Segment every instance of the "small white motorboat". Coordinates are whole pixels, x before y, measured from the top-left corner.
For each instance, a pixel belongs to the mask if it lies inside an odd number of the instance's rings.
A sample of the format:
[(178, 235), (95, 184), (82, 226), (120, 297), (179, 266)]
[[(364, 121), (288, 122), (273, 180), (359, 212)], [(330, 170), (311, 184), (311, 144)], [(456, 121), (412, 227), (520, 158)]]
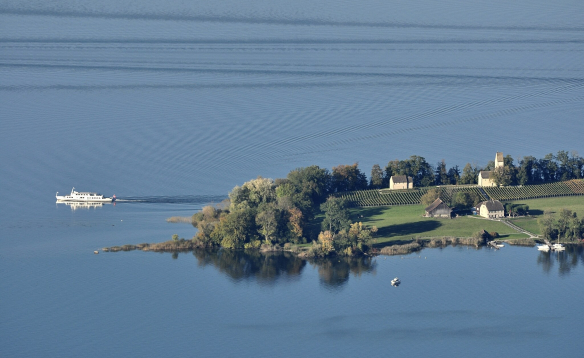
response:
[(552, 247), (554, 251), (564, 251), (565, 249), (565, 248), (562, 244), (558, 243), (555, 244), (554, 243)]
[(550, 251), (551, 247), (549, 245), (545, 244), (541, 245), (538, 245), (537, 247), (539, 251), (546, 251), (544, 252)]
[(397, 278), (395, 278), (391, 281), (391, 285), (395, 287), (399, 286), (401, 283), (400, 279), (396, 277)]

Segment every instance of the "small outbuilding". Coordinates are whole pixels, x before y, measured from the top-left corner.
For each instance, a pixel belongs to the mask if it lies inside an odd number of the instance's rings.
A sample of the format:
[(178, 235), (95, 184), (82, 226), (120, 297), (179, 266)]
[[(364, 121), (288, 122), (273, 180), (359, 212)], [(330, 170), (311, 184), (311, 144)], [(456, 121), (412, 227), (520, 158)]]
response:
[(395, 176), (391, 176), (390, 179), (390, 189), (412, 189), (413, 187), (413, 178), (409, 176), (403, 175), (397, 175)]
[(504, 217), (504, 206), (500, 201), (496, 200), (490, 200), (488, 201), (484, 201), (480, 203), (477, 207), (480, 216), (491, 219), (501, 218)]
[(425, 216), (428, 217), (445, 217), (449, 218), (451, 217), (452, 209), (439, 198), (437, 198), (432, 204), (425, 208)]

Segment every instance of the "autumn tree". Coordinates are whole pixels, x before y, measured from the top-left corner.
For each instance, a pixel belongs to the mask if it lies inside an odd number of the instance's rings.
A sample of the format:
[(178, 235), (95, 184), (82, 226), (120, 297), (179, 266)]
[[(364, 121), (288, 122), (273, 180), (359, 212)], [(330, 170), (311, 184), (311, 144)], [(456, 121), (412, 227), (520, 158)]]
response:
[(426, 206), (430, 205), (432, 203), (438, 198), (440, 197), (441, 192), (440, 188), (432, 188), (425, 194), (421, 197), (421, 203)]
[(289, 228), (291, 235), (293, 241), (298, 242), (303, 238), (303, 230), (304, 224), (303, 215), (301, 211), (297, 208), (292, 208), (288, 210), (289, 214)]

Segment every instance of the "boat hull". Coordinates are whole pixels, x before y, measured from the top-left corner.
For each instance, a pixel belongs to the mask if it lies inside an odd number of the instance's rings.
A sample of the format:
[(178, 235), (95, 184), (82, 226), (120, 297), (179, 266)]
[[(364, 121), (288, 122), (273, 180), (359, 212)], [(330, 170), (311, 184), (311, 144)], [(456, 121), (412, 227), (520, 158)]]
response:
[(109, 198), (91, 199), (84, 199), (72, 198), (68, 198), (64, 196), (57, 196), (56, 198), (58, 202), (112, 202), (114, 198)]

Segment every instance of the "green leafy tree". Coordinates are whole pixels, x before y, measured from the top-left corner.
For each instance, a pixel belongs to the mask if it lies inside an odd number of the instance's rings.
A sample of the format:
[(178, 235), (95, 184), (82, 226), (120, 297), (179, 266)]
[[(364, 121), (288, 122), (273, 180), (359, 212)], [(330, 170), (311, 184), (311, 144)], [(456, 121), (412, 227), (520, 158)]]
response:
[(493, 170), (491, 174), (491, 177), (494, 183), (498, 186), (507, 186), (511, 184), (512, 182), (512, 175), (510, 167), (505, 166), (503, 167), (499, 167)]
[(221, 219), (219, 223), (212, 232), (211, 237), (214, 241), (224, 248), (235, 249), (243, 248), (245, 243), (253, 241), (257, 239), (257, 231), (254, 214), (252, 209), (245, 209), (233, 212)]
[[(308, 167), (300, 168), (293, 170), (287, 175), (288, 183), (292, 185), (296, 194), (296, 198), (300, 201), (308, 200), (310, 207), (318, 206), (325, 201), (330, 191), (331, 181), (331, 175), (327, 170), (314, 165)], [(296, 207), (303, 209), (301, 204)]]
[(476, 166), (474, 167), (469, 163), (467, 163), (463, 169), (461, 178), (460, 179), (460, 184), (477, 184), (478, 178), (478, 174), (479, 170)]
[(525, 156), (519, 163), (519, 167), (517, 171), (517, 182), (519, 185), (523, 185), (534, 182), (534, 176), (533, 174), (537, 159), (532, 156)]
[(275, 233), (277, 232), (278, 222), (277, 213), (278, 215), (277, 209), (273, 206), (267, 206), (264, 210), (258, 213), (255, 219), (258, 228), (258, 232), (263, 236), (266, 243), (271, 244)]
[(574, 212), (570, 225), (570, 232), (572, 240), (578, 240), (582, 238), (582, 232), (584, 229), (584, 220), (579, 220), (576, 214)]
[(467, 209), (478, 204), (481, 200), (480, 196), (476, 193), (472, 192), (459, 192), (454, 196), (452, 204), (456, 207), (460, 209)]
[(321, 204), (320, 209), (324, 213), (325, 217), (322, 223), (323, 230), (327, 230), (333, 232), (337, 232), (343, 229), (348, 228), (350, 224), (348, 207), (347, 209), (345, 199), (330, 196), (325, 203)]
[(412, 177), (414, 186), (420, 186), (425, 187), (433, 185), (435, 182), (434, 170), (430, 164), (426, 162), (425, 158), (414, 155), (406, 160), (398, 160), (390, 161), (386, 167), (386, 175), (388, 179), (394, 175), (406, 175)]
[(379, 164), (374, 164), (371, 171), (370, 187), (374, 189), (378, 189), (383, 187), (383, 171), (380, 167)]
[(545, 212), (543, 216), (543, 217), (539, 218), (538, 221), (542, 235), (544, 238), (551, 241), (552, 240), (556, 237), (557, 232), (554, 227), (554, 215), (548, 212)]
[(358, 167), (358, 163), (351, 165), (340, 165), (332, 168), (332, 180), (331, 187), (333, 192), (338, 192), (358, 190), (366, 189), (367, 185), (366, 175), (360, 171)]
[(255, 208), (262, 204), (270, 203), (276, 201), (276, 188), (273, 179), (262, 178), (261, 176), (257, 178), (244, 183), (241, 187), (237, 186), (228, 194), (231, 201), (231, 212), (245, 207)]
[(560, 212), (560, 213), (557, 224), (558, 238), (558, 239), (562, 239), (562, 238), (566, 239), (569, 234), (570, 225), (573, 217), (573, 214), (571, 210), (563, 208)]

